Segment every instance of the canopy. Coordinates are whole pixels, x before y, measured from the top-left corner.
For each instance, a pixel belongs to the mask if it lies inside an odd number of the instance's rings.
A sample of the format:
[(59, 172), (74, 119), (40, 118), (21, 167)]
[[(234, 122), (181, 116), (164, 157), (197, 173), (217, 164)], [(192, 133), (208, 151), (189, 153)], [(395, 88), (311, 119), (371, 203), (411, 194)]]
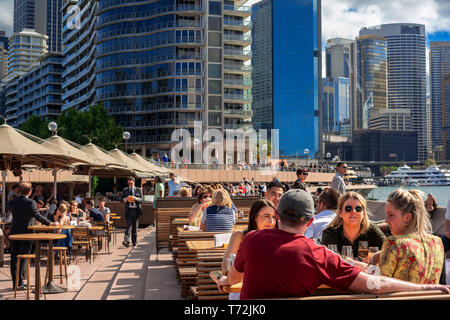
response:
[(153, 172), (149, 170), (150, 169), (142, 165), (126, 154), (124, 153), (120, 150), (116, 148), (116, 149), (109, 151), (108, 154), (114, 158), (121, 162), (126, 163), (128, 169), (133, 170), (136, 175), (142, 178), (155, 176), (158, 172), (154, 171)]
[[(67, 152), (73, 158), (79, 161), (90, 164), (90, 165), (94, 165), (100, 161), (91, 156), (87, 153), (82, 151), (74, 146), (66, 140), (59, 136), (55, 135), (42, 142), (41, 146), (49, 147), (53, 150), (57, 151), (62, 154), (62, 153)], [(103, 165), (102, 163), (98, 165)]]
[(158, 174), (167, 175), (171, 172), (165, 168), (157, 166), (144, 158), (138, 154), (134, 152), (128, 156), (137, 162), (142, 166), (146, 168), (151, 172), (154, 172)]

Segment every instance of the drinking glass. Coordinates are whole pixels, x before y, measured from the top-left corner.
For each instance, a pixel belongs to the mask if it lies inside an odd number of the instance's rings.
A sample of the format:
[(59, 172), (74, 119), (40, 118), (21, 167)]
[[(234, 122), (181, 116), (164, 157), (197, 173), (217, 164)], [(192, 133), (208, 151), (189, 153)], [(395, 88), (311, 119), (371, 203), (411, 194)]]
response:
[(344, 259), (346, 258), (353, 259), (353, 250), (352, 246), (342, 246), (342, 255), (344, 258)]
[(368, 263), (372, 262), (371, 261), (372, 256), (376, 254), (379, 250), (379, 248), (377, 247), (369, 247), (368, 252)]
[(334, 252), (334, 253), (339, 254), (337, 245), (335, 244), (329, 244), (328, 247), (328, 249)]
[(368, 251), (369, 253), (368, 246), (368, 241), (359, 241), (358, 256), (361, 260), (362, 261), (366, 262), (366, 261), (368, 257)]

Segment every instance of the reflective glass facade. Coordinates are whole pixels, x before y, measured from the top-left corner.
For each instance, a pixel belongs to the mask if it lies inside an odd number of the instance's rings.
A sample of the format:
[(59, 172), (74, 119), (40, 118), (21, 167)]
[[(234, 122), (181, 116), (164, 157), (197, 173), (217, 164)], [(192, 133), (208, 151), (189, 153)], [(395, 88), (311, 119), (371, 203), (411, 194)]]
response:
[[(273, 120), (272, 129), (280, 129), (280, 154), (287, 155), (303, 154), (304, 149), (309, 149), (309, 155), (314, 157), (319, 150), (319, 133), (320, 129), (319, 122), (319, 111), (322, 97), (321, 92), (321, 56), (320, 1), (314, 0), (306, 1), (286, 0), (284, 1), (269, 1), (272, 8), (272, 20), (271, 33), (265, 37), (272, 37), (271, 49), (272, 57), (272, 114)], [(252, 18), (255, 30), (260, 23), (267, 24), (266, 20)], [(257, 54), (259, 37), (255, 33), (254, 44), (255, 57)], [(253, 91), (257, 90), (258, 84), (264, 87), (265, 83), (257, 84), (254, 76)], [(255, 60), (255, 71), (259, 67)], [(259, 46), (260, 50), (264, 50), (264, 46)], [(255, 105), (255, 114), (259, 106)]]
[(322, 117), (322, 130), (324, 134), (329, 134), (345, 136), (350, 136), (350, 118), (349, 79), (340, 77), (338, 78), (323, 78), (322, 83), (323, 88), (322, 91), (323, 99), (322, 104), (323, 108)]
[(356, 117), (357, 129), (369, 129), (369, 117), (370, 109), (387, 109), (387, 44), (384, 38), (373, 36), (364, 36), (357, 39), (357, 59), (358, 81), (358, 86), (360, 90), (357, 94), (357, 108)]

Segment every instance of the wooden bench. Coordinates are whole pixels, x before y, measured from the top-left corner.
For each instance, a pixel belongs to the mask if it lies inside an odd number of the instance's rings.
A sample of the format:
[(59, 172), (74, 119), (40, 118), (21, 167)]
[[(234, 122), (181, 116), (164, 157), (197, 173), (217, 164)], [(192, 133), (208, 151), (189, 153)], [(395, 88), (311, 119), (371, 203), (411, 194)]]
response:
[(215, 282), (211, 279), (210, 275), (210, 271), (221, 270), (222, 261), (225, 252), (198, 252), (197, 257), (197, 273), (198, 275), (196, 284), (198, 300), (228, 300), (228, 293), (220, 293)]
[(188, 297), (190, 293), (190, 287), (196, 285), (197, 271), (195, 267), (183, 267), (178, 270), (180, 285), (180, 295), (183, 297)]

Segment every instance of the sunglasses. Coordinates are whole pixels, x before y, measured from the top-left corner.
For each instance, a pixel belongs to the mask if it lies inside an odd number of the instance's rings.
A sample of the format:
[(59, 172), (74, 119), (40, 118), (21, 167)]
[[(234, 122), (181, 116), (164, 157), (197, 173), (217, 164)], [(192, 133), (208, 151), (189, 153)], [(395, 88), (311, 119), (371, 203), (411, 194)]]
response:
[(357, 212), (359, 213), (362, 212), (363, 208), (361, 206), (357, 206), (354, 208), (351, 206), (345, 206), (345, 212), (349, 213), (353, 211), (353, 209)]
[(308, 176), (308, 172), (302, 172), (301, 175), (303, 175)]
[(348, 167), (346, 166), (341, 167), (344, 169), (348, 169)]

